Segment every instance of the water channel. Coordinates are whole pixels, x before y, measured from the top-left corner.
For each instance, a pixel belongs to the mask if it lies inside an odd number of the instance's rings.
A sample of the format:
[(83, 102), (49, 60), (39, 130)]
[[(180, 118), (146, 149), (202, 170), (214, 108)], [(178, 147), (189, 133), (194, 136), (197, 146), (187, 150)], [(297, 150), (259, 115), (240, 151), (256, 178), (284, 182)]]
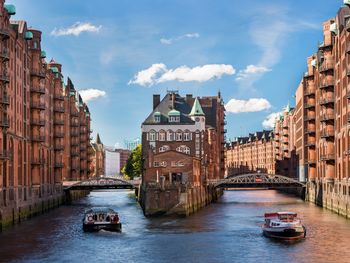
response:
[[(272, 190), (262, 190), (258, 191), (226, 191), (220, 201), (209, 206), (187, 218), (145, 218), (131, 191), (121, 191), (93, 192), (88, 196), (70, 206), (63, 206), (46, 214), (24, 222), (0, 233), (0, 262), (168, 262), (255, 262), (350, 262), (350, 221), (329, 211), (320, 208), (291, 196), (285, 195)], [(263, 212), (289, 210), (297, 212), (307, 227), (307, 238), (301, 242), (289, 243), (273, 241), (262, 236), (260, 227), (263, 222)], [(85, 209), (91, 206), (108, 206), (119, 212), (123, 225), (123, 233), (100, 232), (96, 233), (83, 233), (82, 228), (82, 217)]]

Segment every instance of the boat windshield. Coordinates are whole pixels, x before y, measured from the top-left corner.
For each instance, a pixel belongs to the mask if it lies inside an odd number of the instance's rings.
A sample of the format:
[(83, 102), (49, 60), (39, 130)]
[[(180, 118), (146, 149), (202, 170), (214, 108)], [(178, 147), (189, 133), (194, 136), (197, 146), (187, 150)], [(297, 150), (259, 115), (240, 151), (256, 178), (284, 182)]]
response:
[(284, 214), (279, 214), (278, 216), (279, 220), (283, 221), (284, 222), (293, 222), (295, 219), (297, 215), (294, 213), (288, 213)]

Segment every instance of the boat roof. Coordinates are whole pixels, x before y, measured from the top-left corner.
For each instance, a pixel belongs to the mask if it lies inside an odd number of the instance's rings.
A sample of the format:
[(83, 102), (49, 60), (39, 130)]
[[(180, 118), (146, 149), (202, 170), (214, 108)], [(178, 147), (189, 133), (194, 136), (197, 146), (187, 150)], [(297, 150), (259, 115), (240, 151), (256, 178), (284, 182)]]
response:
[(92, 207), (88, 209), (84, 212), (87, 213), (116, 213), (113, 209), (106, 207)]
[(267, 213), (264, 214), (265, 217), (275, 217), (283, 215), (290, 215), (297, 216), (297, 213), (293, 212), (283, 211), (279, 212), (275, 212)]

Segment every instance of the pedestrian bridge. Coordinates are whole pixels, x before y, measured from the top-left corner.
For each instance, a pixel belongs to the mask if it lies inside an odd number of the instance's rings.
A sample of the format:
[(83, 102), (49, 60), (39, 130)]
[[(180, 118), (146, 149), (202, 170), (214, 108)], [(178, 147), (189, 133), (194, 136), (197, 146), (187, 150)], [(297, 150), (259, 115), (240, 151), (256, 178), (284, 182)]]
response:
[(214, 187), (227, 188), (287, 188), (306, 187), (306, 185), (294, 179), (285, 176), (272, 174), (258, 173), (249, 173), (251, 174), (246, 174), (228, 177), (224, 179), (209, 180), (209, 184), (213, 185)]
[(98, 177), (96, 178), (91, 178), (87, 180), (81, 181), (69, 182), (65, 182), (63, 185), (65, 190), (89, 190), (110, 189), (132, 189), (137, 188), (140, 184), (140, 180), (125, 180), (120, 178), (112, 177)]

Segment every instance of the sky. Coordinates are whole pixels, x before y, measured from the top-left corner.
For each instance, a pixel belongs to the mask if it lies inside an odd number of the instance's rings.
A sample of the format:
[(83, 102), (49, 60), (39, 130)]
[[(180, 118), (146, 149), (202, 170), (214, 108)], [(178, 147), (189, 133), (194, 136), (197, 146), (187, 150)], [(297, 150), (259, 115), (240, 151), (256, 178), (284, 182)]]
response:
[(128, 0), (62, 0), (58, 1), (36, 0), (9, 0), (5, 3), (16, 5), (17, 14), (11, 19), (27, 21), (28, 26), (42, 31), (42, 48), (46, 51), (48, 61), (52, 58), (63, 65), (64, 78), (70, 77), (88, 105), (92, 116), (93, 137), (98, 132), (104, 145), (123, 147), (124, 140), (133, 140), (140, 136), (142, 123), (152, 110), (152, 94), (159, 94), (163, 97), (167, 90), (178, 90), (181, 95), (190, 94), (197, 96), (214, 96), (220, 91), (225, 102), (228, 139), (271, 128), (274, 118), (288, 104), (295, 105), (294, 93), (306, 68), (306, 58), (317, 51), (317, 43), (323, 40), (322, 22), (335, 16), (344, 1), (340, 0), (221, 0), (217, 1), (207, 0), (136, 0), (132, 1)]

